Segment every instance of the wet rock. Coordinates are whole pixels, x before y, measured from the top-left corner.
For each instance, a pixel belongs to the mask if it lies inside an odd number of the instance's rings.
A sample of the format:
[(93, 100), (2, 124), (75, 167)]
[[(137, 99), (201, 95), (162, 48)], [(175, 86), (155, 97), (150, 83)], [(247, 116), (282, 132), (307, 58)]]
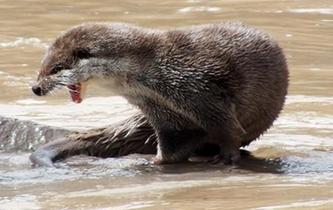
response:
[(73, 132), (74, 131), (67, 130), (63, 128), (55, 127), (51, 126), (43, 125), (30, 121), (22, 120), (0, 116), (0, 150), (7, 151), (12, 151), (19, 150), (28, 151), (36, 149), (39, 146), (53, 140)]

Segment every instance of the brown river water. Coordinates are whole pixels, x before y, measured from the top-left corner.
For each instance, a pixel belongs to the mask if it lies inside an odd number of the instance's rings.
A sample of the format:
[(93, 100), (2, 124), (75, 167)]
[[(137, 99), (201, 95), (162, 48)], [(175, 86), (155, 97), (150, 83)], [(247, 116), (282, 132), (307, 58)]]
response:
[(76, 105), (69, 101), (67, 93), (61, 91), (54, 97), (37, 98), (31, 94), (30, 87), (36, 77), (42, 56), (50, 42), (60, 33), (71, 26), (88, 21), (106, 21), (127, 22), (149, 27), (165, 28), (230, 20), (239, 20), (270, 32), (280, 43), (285, 50), (290, 69), (290, 87), (284, 111), (271, 129), (257, 141), (246, 148), (254, 154), (255, 158), (244, 159), (240, 165), (236, 167), (195, 163), (164, 166), (154, 166), (149, 163), (150, 156), (131, 155), (127, 157), (102, 159), (90, 157), (76, 156), (58, 164), (59, 168), (35, 168), (30, 165), (28, 151), (6, 152), (0, 150), (0, 209), (200, 209), (253, 209), (260, 210), (283, 209), (333, 209), (333, 0), (223, 0), (219, 1), (193, 0), (164, 0), (152, 1), (144, 0), (130, 1), (102, 0), (98, 1), (86, 0), (77, 1), (61, 0), (0, 0), (0, 115), (36, 121), (40, 123), (76, 129), (84, 129), (106, 125), (126, 116), (131, 110), (123, 99), (116, 97), (108, 97), (108, 91), (94, 87), (89, 88), (87, 98), (82, 104)]

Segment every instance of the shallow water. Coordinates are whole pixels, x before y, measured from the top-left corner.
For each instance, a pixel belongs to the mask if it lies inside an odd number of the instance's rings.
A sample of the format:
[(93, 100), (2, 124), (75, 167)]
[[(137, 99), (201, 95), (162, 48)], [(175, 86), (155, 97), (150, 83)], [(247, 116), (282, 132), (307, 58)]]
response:
[(333, 209), (333, 9), (333, 2), (329, 0), (304, 1), (292, 0), (235, 0), (215, 1), (193, 0), (181, 1), (175, 0), (153, 1), (96, 1), (38, 0), (24, 1), (14, 0), (8, 1), (0, 0), (0, 115), (32, 120), (42, 123), (74, 129), (83, 129), (105, 125), (123, 118), (133, 111), (125, 101), (117, 97), (102, 97), (108, 95), (107, 91), (93, 87), (89, 88), (87, 98), (81, 105), (75, 105), (69, 101), (67, 93), (59, 92), (56, 96), (44, 98), (33, 97), (29, 87), (35, 79), (44, 52), (49, 43), (62, 31), (73, 25), (86, 21), (123, 21), (150, 27), (170, 28), (178, 26), (230, 20), (239, 20), (270, 32), (281, 44), (287, 56), (291, 74), (289, 93), (284, 111), (272, 129), (258, 141), (250, 145), (247, 149), (253, 152), (256, 158), (246, 158), (239, 167), (212, 166), (201, 164), (186, 164), (171, 166), (153, 166), (149, 164), (149, 156), (132, 156), (114, 159), (102, 159), (87, 157), (73, 157), (63, 163), (58, 163), (58, 169), (32, 168), (28, 160), (28, 152), (0, 152), (0, 209), (183, 209), (257, 209), (261, 210), (280, 209)]

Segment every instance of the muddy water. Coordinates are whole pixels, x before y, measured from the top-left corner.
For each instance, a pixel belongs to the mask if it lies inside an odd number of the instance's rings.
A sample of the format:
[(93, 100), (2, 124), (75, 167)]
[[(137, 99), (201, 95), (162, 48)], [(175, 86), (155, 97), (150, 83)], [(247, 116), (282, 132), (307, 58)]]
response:
[(258, 141), (246, 149), (251, 150), (256, 158), (246, 158), (239, 167), (211, 166), (199, 164), (191, 164), (160, 167), (149, 165), (149, 156), (132, 156), (115, 159), (103, 159), (84, 157), (74, 157), (63, 163), (58, 163), (58, 169), (32, 168), (28, 160), (28, 152), (0, 153), (0, 209), (257, 209), (261, 210), (280, 209), (333, 209), (333, 2), (329, 0), (304, 1), (288, 0), (235, 0), (215, 1), (193, 0), (182, 1), (174, 0), (152, 1), (102, 1), (32, 0), (28, 1), (10, 0), (0, 0), (0, 115), (32, 120), (42, 123), (76, 129), (83, 129), (104, 125), (126, 116), (131, 110), (122, 99), (109, 97), (107, 91), (93, 87), (89, 88), (87, 99), (81, 105), (75, 105), (69, 102), (67, 94), (60, 92), (55, 96), (46, 98), (35, 98), (28, 89), (36, 76), (43, 53), (54, 37), (71, 26), (86, 21), (123, 21), (150, 27), (164, 28), (234, 19), (256, 26), (272, 33), (285, 49), (291, 73), (289, 94), (284, 112), (271, 130)]

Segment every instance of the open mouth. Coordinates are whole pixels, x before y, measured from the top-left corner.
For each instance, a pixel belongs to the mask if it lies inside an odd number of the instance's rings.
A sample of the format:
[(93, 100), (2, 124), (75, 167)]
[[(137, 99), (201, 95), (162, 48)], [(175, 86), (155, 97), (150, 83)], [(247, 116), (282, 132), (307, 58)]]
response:
[(73, 102), (77, 103), (81, 103), (82, 101), (81, 93), (82, 89), (81, 87), (81, 83), (76, 83), (78, 84), (69, 85), (67, 86), (69, 89), (70, 96)]

